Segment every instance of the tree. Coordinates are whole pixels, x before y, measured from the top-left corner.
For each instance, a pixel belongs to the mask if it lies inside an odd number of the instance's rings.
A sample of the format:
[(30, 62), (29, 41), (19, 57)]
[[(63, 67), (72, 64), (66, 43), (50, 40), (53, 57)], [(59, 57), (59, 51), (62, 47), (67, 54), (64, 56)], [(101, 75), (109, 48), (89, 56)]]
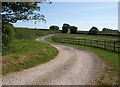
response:
[(104, 34), (118, 34), (120, 32), (117, 30), (110, 29), (108, 28), (103, 28), (102, 31)]
[(2, 44), (5, 45), (7, 45), (10, 41), (11, 36), (10, 35), (12, 34), (11, 30), (13, 26), (10, 25), (10, 23), (15, 23), (19, 20), (27, 21), (31, 20), (35, 20), (35, 24), (37, 20), (40, 21), (41, 21), (41, 20), (46, 22), (44, 15), (43, 15), (39, 13), (40, 9), (40, 5), (39, 7), (38, 2), (2, 2), (2, 14), (1, 12), (2, 16), (2, 24), (3, 22), (2, 27), (2, 36), (3, 40)]
[(2, 29), (2, 42), (5, 46), (9, 44), (8, 43), (14, 38), (15, 33), (13, 25), (9, 23), (5, 24), (3, 24)]
[(99, 31), (97, 27), (92, 27), (89, 31), (88, 35), (89, 34), (92, 35), (96, 35), (98, 32)]
[(102, 31), (106, 31), (108, 29), (104, 28), (103, 27)]
[[(24, 21), (28, 20), (26, 21), (31, 20), (39, 20), (40, 21), (41, 20), (46, 21), (44, 15), (42, 15), (39, 13), (40, 9), (40, 5), (39, 7), (37, 2), (2, 2), (2, 22), (7, 23), (11, 22), (12, 23), (16, 23), (18, 19), (19, 20), (24, 20)], [(36, 21), (35, 22), (36, 24)]]
[(59, 30), (59, 27), (54, 25), (52, 26), (50, 26), (50, 30)]
[(107, 32), (112, 31), (112, 29), (104, 28), (103, 27), (102, 31), (109, 31)]
[(76, 34), (77, 32), (77, 27), (73, 26), (70, 27), (71, 34)]
[(63, 24), (62, 29), (62, 33), (67, 33), (68, 31), (69, 28), (70, 30), (70, 25), (68, 24)]

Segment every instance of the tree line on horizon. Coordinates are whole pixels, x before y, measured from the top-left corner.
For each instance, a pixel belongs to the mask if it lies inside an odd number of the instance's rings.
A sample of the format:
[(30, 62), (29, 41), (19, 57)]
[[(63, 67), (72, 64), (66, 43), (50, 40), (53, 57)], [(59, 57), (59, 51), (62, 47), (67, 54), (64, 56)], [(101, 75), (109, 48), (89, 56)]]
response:
[[(102, 31), (98, 31), (100, 30), (96, 27), (94, 25), (88, 32), (89, 35), (96, 35), (100, 32), (104, 33), (108, 32), (106, 33), (113, 33), (111, 32), (115, 33), (119, 33), (119, 31), (118, 30), (114, 30), (107, 28), (103, 28)], [(69, 24), (65, 23), (64, 23), (62, 27), (62, 28), (61, 32), (64, 33), (77, 34), (78, 33), (78, 29), (77, 31), (78, 28), (75, 26), (70, 26)], [(59, 27), (55, 25), (52, 25), (52, 27), (51, 25), (49, 29), (52, 30), (59, 30)]]
[[(64, 23), (62, 27), (62, 31), (60, 32), (64, 33), (68, 33), (75, 34), (77, 33), (77, 27), (75, 26), (71, 26), (68, 24)], [(49, 29), (52, 30), (59, 30), (59, 27), (55, 25), (52, 25), (52, 27), (51, 25)]]

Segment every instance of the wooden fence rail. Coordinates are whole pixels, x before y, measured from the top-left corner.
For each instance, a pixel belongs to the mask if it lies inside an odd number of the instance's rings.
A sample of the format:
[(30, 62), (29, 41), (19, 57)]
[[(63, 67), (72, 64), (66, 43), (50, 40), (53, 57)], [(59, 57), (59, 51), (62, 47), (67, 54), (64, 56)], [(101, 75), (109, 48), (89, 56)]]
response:
[(61, 38), (56, 36), (52, 36), (52, 39), (56, 42), (64, 43), (75, 44), (81, 45), (94, 47), (99, 48), (100, 48), (104, 49), (109, 50), (120, 53), (120, 52), (119, 48), (120, 49), (119, 43), (120, 45), (120, 41), (111, 41), (97, 40), (92, 40), (80, 38)]

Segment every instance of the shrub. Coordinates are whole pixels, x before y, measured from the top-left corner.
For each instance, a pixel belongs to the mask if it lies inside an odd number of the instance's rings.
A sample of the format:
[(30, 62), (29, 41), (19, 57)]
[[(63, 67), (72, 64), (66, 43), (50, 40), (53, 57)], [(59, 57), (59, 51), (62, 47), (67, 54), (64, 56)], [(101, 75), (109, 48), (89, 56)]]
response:
[(63, 24), (62, 29), (62, 33), (67, 33), (70, 28), (70, 25), (68, 24)]
[(117, 30), (110, 29), (106, 28), (103, 28), (102, 31), (103, 34), (118, 34), (120, 32)]
[(97, 27), (92, 27), (89, 31), (88, 35), (89, 34), (92, 35), (96, 35), (98, 32), (99, 31)]
[(52, 25), (54, 26), (50, 26), (50, 30), (59, 30), (59, 27), (57, 26)]
[(38, 31), (34, 29), (33, 31), (33, 29), (23, 28), (15, 28), (15, 38), (20, 39), (30, 39), (36, 37), (36, 35), (35, 31)]
[(13, 25), (9, 23), (5, 24), (2, 24), (2, 44), (4, 45), (8, 45), (10, 42), (14, 37), (15, 33)]
[(73, 26), (70, 27), (71, 34), (76, 34), (77, 32), (77, 27)]

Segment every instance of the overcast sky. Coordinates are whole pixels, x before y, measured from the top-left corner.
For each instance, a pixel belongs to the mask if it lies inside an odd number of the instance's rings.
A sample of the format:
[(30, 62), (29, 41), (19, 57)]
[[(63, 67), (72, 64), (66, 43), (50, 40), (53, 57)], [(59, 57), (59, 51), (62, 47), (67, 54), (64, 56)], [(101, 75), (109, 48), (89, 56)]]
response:
[(36, 25), (34, 22), (27, 22), (19, 21), (13, 25), (16, 27), (21, 27), (38, 28), (48, 28), (52, 25), (56, 25), (60, 27), (61, 30), (63, 24), (66, 23), (70, 24), (72, 26), (77, 26), (79, 30), (88, 30), (93, 26), (95, 26), (99, 28), (99, 30), (103, 30), (101, 29), (104, 28), (104, 27), (114, 29), (118, 29), (118, 3), (116, 2), (54, 2), (51, 4), (45, 4), (47, 3), (40, 4), (41, 9), (40, 13), (44, 15), (47, 21), (47, 23), (42, 22), (38, 22)]

